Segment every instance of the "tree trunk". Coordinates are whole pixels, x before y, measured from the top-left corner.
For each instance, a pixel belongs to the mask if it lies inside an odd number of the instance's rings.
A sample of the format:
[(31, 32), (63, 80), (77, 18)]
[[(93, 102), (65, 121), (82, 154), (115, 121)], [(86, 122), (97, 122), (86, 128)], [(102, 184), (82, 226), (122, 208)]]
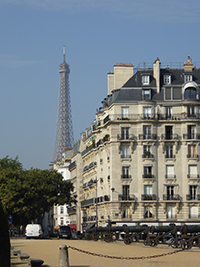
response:
[(8, 220), (4, 212), (0, 201), (0, 267), (10, 267), (10, 242), (9, 233)]

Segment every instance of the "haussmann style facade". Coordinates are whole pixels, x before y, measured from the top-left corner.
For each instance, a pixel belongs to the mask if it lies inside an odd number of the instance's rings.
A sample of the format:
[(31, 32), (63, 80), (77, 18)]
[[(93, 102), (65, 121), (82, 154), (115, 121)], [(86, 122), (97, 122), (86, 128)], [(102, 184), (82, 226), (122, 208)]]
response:
[(172, 223), (180, 224), (184, 223), (195, 224), (200, 222), (200, 187), (199, 179), (200, 163), (199, 159), (200, 149), (200, 102), (199, 98), (200, 76), (200, 69), (193, 66), (192, 60), (189, 56), (187, 61), (179, 68), (161, 67), (161, 61), (157, 58), (151, 68), (139, 68), (135, 72), (132, 64), (115, 64), (114, 71), (108, 73), (108, 95), (102, 102), (102, 107), (97, 110), (95, 120), (81, 135), (80, 141), (75, 144), (76, 148), (69, 167), (71, 174), (71, 179), (74, 185), (74, 194), (77, 194), (77, 206), (71, 208), (71, 216), (76, 215), (77, 229), (81, 231), (93, 222), (102, 227), (109, 219), (118, 225), (127, 224), (138, 225), (138, 224), (161, 225)]

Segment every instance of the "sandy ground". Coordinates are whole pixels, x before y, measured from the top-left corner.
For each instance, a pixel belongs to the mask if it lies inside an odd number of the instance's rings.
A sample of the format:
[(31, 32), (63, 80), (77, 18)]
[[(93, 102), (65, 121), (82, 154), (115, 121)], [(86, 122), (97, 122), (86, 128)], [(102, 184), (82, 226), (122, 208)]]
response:
[[(160, 245), (156, 247), (149, 247), (142, 244), (134, 243), (130, 245), (126, 245), (121, 241), (111, 243), (107, 243), (103, 241), (93, 242), (95, 241), (77, 240), (63, 240), (49, 239), (37, 240), (33, 239), (29, 240), (23, 239), (11, 239), (11, 246), (22, 251), (20, 253), (27, 253), (32, 258), (38, 258), (44, 261), (43, 267), (58, 267), (59, 261), (59, 249), (60, 245), (66, 245), (94, 253), (113, 256), (136, 257), (158, 255), (176, 250), (166, 245)], [(200, 267), (200, 249), (196, 247), (186, 251), (182, 251), (171, 255), (153, 258), (146, 258), (138, 260), (110, 259), (91, 255), (76, 251), (71, 248), (68, 248), (69, 258), (69, 263), (70, 267), (105, 267), (109, 266), (120, 267), (128, 267), (132, 266), (136, 267), (140, 266), (144, 267), (148, 266), (173, 267)], [(22, 261), (11, 254), (11, 262), (15, 264), (18, 267), (24, 267), (28, 266), (28, 261)]]

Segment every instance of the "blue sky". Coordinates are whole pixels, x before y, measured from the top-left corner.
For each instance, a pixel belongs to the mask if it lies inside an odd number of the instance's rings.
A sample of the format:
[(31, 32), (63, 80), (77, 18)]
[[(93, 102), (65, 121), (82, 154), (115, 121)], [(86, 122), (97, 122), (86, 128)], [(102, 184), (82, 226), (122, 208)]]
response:
[(162, 62), (185, 62), (189, 55), (194, 62), (200, 62), (199, 44), (200, 40), (200, 2), (196, 0), (191, 1), (179, 0), (174, 1), (146, 0), (49, 0), (0, 0), (0, 88), (1, 92), (0, 103), (1, 120), (0, 143), (0, 159), (8, 155), (13, 158), (17, 156), (27, 170), (31, 167), (45, 169), (52, 158), (56, 127), (59, 84), (59, 65), (63, 59), (63, 45), (66, 45), (66, 60), (70, 67), (70, 83), (72, 114), (74, 134), (74, 140), (79, 139), (81, 134), (95, 118), (95, 111), (101, 106), (101, 102), (107, 94), (107, 73), (113, 69), (113, 65), (117, 62), (131, 62), (135, 67), (142, 62), (152, 63), (158, 56)]

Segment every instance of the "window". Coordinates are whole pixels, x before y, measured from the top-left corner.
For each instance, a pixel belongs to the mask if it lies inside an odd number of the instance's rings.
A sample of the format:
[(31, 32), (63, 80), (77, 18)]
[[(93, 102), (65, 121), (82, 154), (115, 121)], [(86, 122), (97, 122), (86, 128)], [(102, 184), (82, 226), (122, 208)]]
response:
[(123, 218), (131, 218), (130, 213), (130, 206), (126, 205), (122, 205), (121, 209), (122, 217)]
[(142, 83), (143, 85), (151, 83), (150, 82), (150, 76), (148, 75), (143, 75), (142, 78)]
[(122, 145), (122, 158), (129, 158), (129, 146), (127, 145)]
[(173, 158), (173, 145), (166, 145), (166, 158)]
[(151, 145), (144, 145), (143, 148), (144, 157), (149, 157), (151, 154)]
[(196, 219), (198, 219), (199, 218), (198, 213), (198, 207), (196, 206), (190, 206), (189, 209), (189, 218)]
[(164, 84), (170, 84), (171, 82), (171, 75), (164, 75)]
[(194, 110), (194, 106), (187, 106), (187, 116), (192, 117), (195, 115)]
[(167, 200), (173, 200), (174, 198), (174, 186), (167, 186)]
[(122, 194), (125, 200), (128, 200), (129, 196), (129, 185), (123, 185), (122, 188)]
[(173, 139), (173, 126), (165, 126), (165, 138), (168, 140)]
[(153, 177), (152, 174), (152, 166), (144, 166), (144, 178), (152, 178)]
[(188, 158), (196, 158), (197, 157), (196, 152), (196, 145), (188, 145)]
[(125, 139), (129, 139), (129, 127), (122, 127), (121, 130), (121, 134), (123, 141)]
[(64, 219), (63, 221), (62, 217), (60, 223), (61, 221), (61, 225), (65, 224), (64, 223)]
[(172, 116), (172, 107), (165, 107), (165, 112), (166, 118), (171, 118)]
[(188, 139), (195, 139), (195, 134), (196, 126), (194, 125), (188, 125), (187, 130), (188, 128)]
[(186, 89), (185, 90), (184, 95), (184, 99), (196, 99), (197, 93), (195, 88), (188, 88)]
[(151, 139), (151, 126), (149, 125), (144, 125), (143, 128), (143, 133), (144, 137), (142, 138), (147, 139)]
[(175, 178), (174, 169), (174, 165), (166, 165), (166, 178)]
[(190, 200), (196, 200), (197, 198), (197, 185), (190, 185), (189, 190)]
[(60, 209), (60, 214), (63, 214), (64, 210), (63, 206), (61, 206)]
[(149, 89), (144, 89), (146, 90), (142, 90), (142, 99), (145, 100), (151, 100), (151, 90)]
[(153, 210), (152, 206), (145, 206), (144, 209), (144, 218), (152, 218), (153, 216)]
[(129, 108), (127, 107), (122, 107), (121, 109), (121, 113), (122, 119), (127, 119), (129, 115)]
[(123, 166), (122, 169), (122, 178), (129, 178), (129, 166)]
[(145, 185), (144, 188), (144, 194), (147, 195), (152, 195), (152, 185)]
[(189, 175), (187, 176), (190, 178), (197, 178), (197, 165), (189, 165), (188, 168)]
[(192, 80), (192, 75), (188, 75), (188, 74), (184, 76), (185, 80), (185, 82), (193, 81)]
[(176, 218), (175, 213), (175, 206), (173, 205), (167, 205), (167, 217), (168, 219), (172, 219)]
[(143, 115), (144, 119), (150, 119), (152, 117), (151, 114), (151, 107), (143, 107)]

